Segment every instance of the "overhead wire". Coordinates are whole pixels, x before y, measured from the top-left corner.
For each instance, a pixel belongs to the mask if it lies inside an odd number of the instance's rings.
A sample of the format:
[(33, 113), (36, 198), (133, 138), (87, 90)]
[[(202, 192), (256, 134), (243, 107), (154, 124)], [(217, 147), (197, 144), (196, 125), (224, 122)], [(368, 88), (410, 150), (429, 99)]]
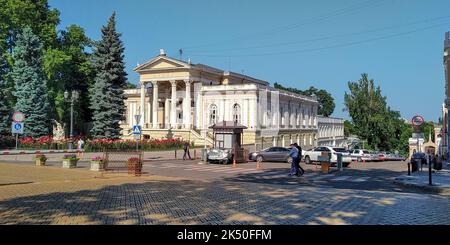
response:
[(220, 58), (221, 57), (225, 58), (236, 57), (247, 57), (268, 56), (284, 54), (289, 54), (307, 52), (317, 51), (336, 48), (351, 46), (366, 43), (393, 38), (418, 32), (450, 24), (450, 22), (446, 22), (444, 23), (436, 24), (429, 26), (412, 30), (384, 36), (368, 39), (357, 41), (345, 43), (341, 44), (315, 48), (285, 51), (265, 53), (253, 54), (224, 55), (204, 54), (197, 54), (193, 53), (189, 55), (191, 56), (212, 57)]
[(274, 34), (298, 28), (305, 25), (317, 23), (323, 21), (328, 20), (334, 17), (358, 11), (364, 8), (371, 7), (377, 5), (387, 0), (367, 0), (363, 2), (359, 2), (348, 7), (332, 11), (324, 15), (305, 20), (287, 25), (282, 26), (259, 32), (242, 35), (219, 41), (183, 47), (183, 51), (197, 49), (206, 47), (215, 46), (226, 43), (236, 40), (246, 40), (255, 38), (264, 35), (272, 36)]

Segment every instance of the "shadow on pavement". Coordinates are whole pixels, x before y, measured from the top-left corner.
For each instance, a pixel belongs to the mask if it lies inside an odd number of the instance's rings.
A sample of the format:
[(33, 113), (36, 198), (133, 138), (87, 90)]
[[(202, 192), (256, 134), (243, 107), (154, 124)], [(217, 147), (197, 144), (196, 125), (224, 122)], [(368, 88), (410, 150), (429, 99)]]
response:
[[(74, 192), (58, 192), (14, 198), (7, 200), (0, 201), (0, 223), (5, 224), (376, 224), (381, 222), (383, 209), (397, 207), (402, 201), (415, 202), (415, 198), (420, 200), (420, 195), (405, 196), (382, 193), (375, 195), (370, 195), (343, 190), (339, 192), (328, 188), (281, 188), (271, 185), (241, 185), (234, 183), (221, 181), (208, 183), (188, 180), (176, 181), (149, 181), (137, 184), (110, 185), (105, 187), (93, 190), (82, 190)], [(418, 220), (399, 219), (405, 222), (422, 222)]]

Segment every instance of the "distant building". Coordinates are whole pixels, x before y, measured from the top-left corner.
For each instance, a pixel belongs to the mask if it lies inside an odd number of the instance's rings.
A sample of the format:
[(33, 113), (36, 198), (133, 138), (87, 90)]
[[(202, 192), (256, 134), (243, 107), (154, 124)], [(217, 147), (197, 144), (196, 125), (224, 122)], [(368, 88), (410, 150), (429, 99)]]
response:
[(344, 119), (338, 118), (318, 116), (318, 146), (329, 146), (342, 147), (346, 145), (346, 140), (344, 134)]
[(443, 61), (445, 73), (445, 87), (446, 95), (445, 104), (445, 108), (443, 111), (443, 124), (445, 125), (443, 128), (443, 139), (445, 143), (446, 147), (446, 151), (445, 153), (447, 157), (450, 151), (449, 149), (450, 145), (450, 139), (449, 135), (450, 131), (448, 130), (450, 127), (450, 120), (447, 113), (448, 113), (448, 109), (450, 106), (450, 31), (445, 34), (444, 46), (444, 50)]

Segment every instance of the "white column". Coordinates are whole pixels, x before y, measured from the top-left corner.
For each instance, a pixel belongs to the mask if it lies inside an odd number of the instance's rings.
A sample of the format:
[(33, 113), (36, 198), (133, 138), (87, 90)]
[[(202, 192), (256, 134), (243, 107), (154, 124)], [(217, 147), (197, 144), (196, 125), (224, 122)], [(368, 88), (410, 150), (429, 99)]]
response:
[(152, 122), (153, 128), (157, 128), (158, 126), (158, 110), (159, 106), (158, 97), (158, 84), (157, 80), (152, 82), (153, 86), (153, 91), (152, 110)]
[(168, 128), (168, 127), (170, 123), (170, 108), (171, 106), (169, 102), (170, 102), (170, 99), (168, 98), (165, 99), (164, 108), (164, 128)]
[(140, 112), (139, 112), (141, 116), (140, 122), (137, 123), (142, 127), (143, 127), (145, 119), (145, 83), (143, 82), (141, 83), (140, 94)]
[(172, 128), (176, 128), (177, 126), (177, 122), (176, 103), (177, 100), (176, 95), (176, 81), (172, 80), (171, 82), (170, 80), (171, 86), (171, 99), (170, 118), (170, 125)]
[(202, 111), (203, 113), (202, 106), (202, 99), (201, 90), (202, 84), (198, 82), (199, 83), (194, 83), (194, 87), (195, 105), (195, 116), (196, 114), (195, 123), (196, 121), (195, 125), (197, 128), (201, 128), (203, 127), (202, 118)]
[(184, 81), (186, 85), (186, 94), (184, 100), (183, 116), (184, 122), (183, 120), (184, 126), (185, 128), (190, 129), (191, 127), (191, 81), (189, 80), (184, 80)]

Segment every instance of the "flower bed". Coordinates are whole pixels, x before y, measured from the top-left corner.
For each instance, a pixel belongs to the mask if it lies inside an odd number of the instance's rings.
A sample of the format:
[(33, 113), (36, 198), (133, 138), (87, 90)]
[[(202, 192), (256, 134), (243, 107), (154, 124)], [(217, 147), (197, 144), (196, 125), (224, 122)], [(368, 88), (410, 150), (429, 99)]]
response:
[(106, 169), (106, 163), (102, 156), (96, 156), (91, 159), (91, 166), (90, 170), (95, 171), (101, 171)]
[(65, 154), (63, 158), (63, 163), (62, 167), (65, 168), (75, 168), (77, 167), (77, 163), (79, 159), (75, 154)]
[[(122, 140), (100, 139), (96, 139), (94, 140), (87, 140), (85, 147), (85, 151), (90, 152), (102, 151), (104, 149), (127, 150), (132, 150), (136, 149), (136, 140)], [(150, 140), (139, 140), (139, 150), (147, 151), (160, 150), (166, 150), (179, 149), (183, 147), (184, 141), (177, 139), (154, 139)]]
[(44, 154), (38, 154), (35, 156), (35, 160), (36, 166), (45, 166), (45, 165), (47, 158)]
[[(87, 139), (83, 148), (85, 152), (97, 152), (105, 150), (103, 149), (120, 150), (136, 150), (136, 140), (107, 139)], [(23, 138), (19, 137), (19, 148), (22, 149), (55, 150), (59, 150), (68, 149), (69, 138), (58, 141), (54, 141), (51, 136), (44, 136), (36, 139), (29, 137)], [(173, 138), (174, 139), (159, 139), (139, 140), (139, 150), (148, 151), (169, 150), (182, 149), (185, 141)], [(79, 138), (75, 137), (74, 140), (75, 145)], [(11, 143), (15, 144), (13, 138)], [(7, 145), (11, 144), (8, 140)]]

